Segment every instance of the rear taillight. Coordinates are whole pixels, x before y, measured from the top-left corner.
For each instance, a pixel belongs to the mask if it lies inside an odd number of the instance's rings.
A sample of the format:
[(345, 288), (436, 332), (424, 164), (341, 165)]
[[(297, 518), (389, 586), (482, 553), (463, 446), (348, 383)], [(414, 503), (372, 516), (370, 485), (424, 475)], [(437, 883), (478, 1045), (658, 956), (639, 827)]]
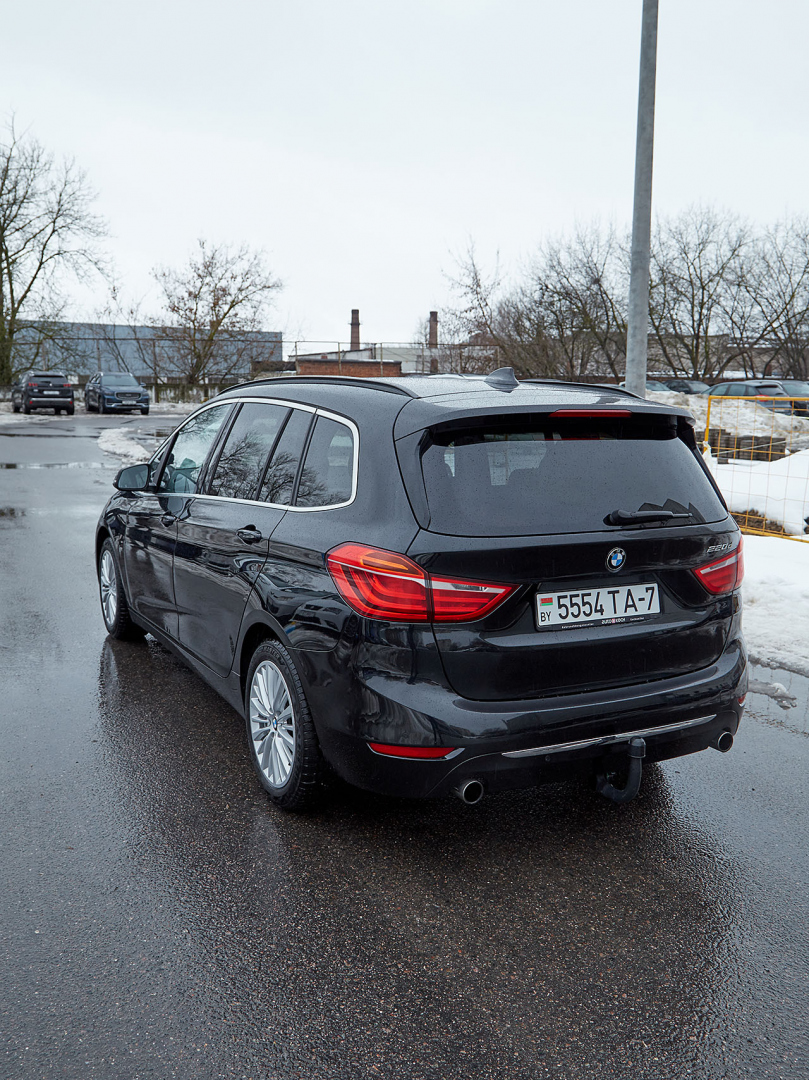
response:
[(326, 564), (340, 594), (354, 611), (370, 618), (404, 622), (457, 622), (478, 620), (491, 612), (514, 590), (515, 586), (483, 583), (459, 579), (431, 577), (414, 561), (403, 555), (355, 543), (345, 543), (327, 553)]
[(706, 589), (713, 594), (718, 595), (730, 592), (741, 585), (744, 574), (743, 547), (743, 539), (740, 535), (738, 548), (729, 556), (724, 556), (703, 566), (694, 569), (694, 573)]
[(33, 381), (29, 381), (27, 384), (27, 388), (36, 388), (38, 387), (38, 383)]

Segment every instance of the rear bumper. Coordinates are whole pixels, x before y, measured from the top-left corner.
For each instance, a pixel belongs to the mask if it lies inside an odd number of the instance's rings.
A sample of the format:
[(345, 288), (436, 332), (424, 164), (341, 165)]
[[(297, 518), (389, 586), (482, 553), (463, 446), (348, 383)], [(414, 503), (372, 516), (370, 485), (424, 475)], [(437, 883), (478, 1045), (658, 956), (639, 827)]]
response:
[(70, 396), (34, 396), (23, 398), (23, 405), (32, 409), (55, 407), (64, 407), (74, 405), (74, 398), (71, 394)]
[[(708, 747), (723, 730), (735, 735), (743, 712), (738, 700), (747, 690), (746, 654), (741, 640), (733, 641), (715, 664), (689, 675), (627, 687), (528, 701), (478, 702), (462, 699), (444, 687), (427, 683), (413, 683), (383, 675), (366, 676), (360, 695), (347, 695), (360, 709), (343, 717), (335, 710), (335, 696), (321, 702), (316, 685), (308, 693), (324, 754), (339, 776), (356, 786), (384, 794), (414, 797), (445, 796), (466, 779), (479, 779), (490, 792), (514, 789), (602, 771), (626, 756), (627, 740), (639, 732), (646, 732), (647, 761), (652, 762), (697, 752)], [(394, 745), (454, 747), (461, 751), (448, 760), (399, 759), (375, 754), (367, 744), (371, 742)]]

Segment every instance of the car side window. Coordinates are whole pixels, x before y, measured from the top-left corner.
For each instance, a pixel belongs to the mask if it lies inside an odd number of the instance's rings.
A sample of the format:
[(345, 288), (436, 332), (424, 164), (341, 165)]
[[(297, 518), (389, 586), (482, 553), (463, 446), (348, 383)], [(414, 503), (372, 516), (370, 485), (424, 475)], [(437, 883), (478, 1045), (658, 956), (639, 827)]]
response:
[(295, 505), (306, 507), (320, 507), (337, 505), (348, 502), (352, 495), (354, 452), (354, 438), (351, 429), (346, 425), (323, 416), (318, 416), (309, 444), (301, 473)]
[(300, 409), (293, 409), (273, 452), (262, 483), (259, 497), (261, 501), (281, 505), (291, 505), (295, 481), (300, 461), (313, 415)]
[(209, 408), (188, 420), (177, 434), (171, 447), (157, 487), (158, 493), (196, 493), (200, 471), (222, 425), (232, 406), (228, 403)]
[(242, 499), (254, 499), (263, 473), (265, 464), (289, 413), (289, 409), (268, 403), (246, 402), (242, 407), (225, 441), (208, 488), (210, 494), (223, 497)]

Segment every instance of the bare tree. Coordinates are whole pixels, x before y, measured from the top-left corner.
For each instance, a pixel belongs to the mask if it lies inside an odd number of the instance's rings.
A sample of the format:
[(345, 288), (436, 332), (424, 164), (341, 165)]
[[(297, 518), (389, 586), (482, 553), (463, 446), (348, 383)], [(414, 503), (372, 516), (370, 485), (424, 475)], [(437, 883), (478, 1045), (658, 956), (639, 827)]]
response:
[(160, 268), (153, 273), (162, 291), (167, 321), (165, 332), (172, 351), (171, 366), (174, 372), (191, 386), (213, 377), (223, 379), (244, 368), (246, 364), (266, 357), (267, 347), (255, 338), (256, 332), (263, 329), (266, 315), (282, 285), (266, 266), (264, 253), (243, 245), (237, 248), (199, 241), (197, 250), (185, 267), (179, 270)]
[(756, 244), (756, 259), (746, 284), (746, 297), (754, 312), (757, 331), (756, 350), (751, 350), (749, 373), (767, 375), (773, 372), (789, 377), (804, 379), (809, 375), (809, 220), (801, 217), (783, 220), (767, 230)]
[(752, 243), (750, 227), (734, 215), (704, 207), (693, 207), (677, 217), (658, 221), (652, 243), (650, 295), (650, 317), (654, 338), (654, 348), (661, 362), (675, 374), (701, 378), (719, 375), (744, 352), (743, 345), (732, 332), (731, 312), (740, 312), (738, 293), (743, 279), (742, 269)]
[(0, 385), (10, 383), (19, 370), (41, 357), (43, 343), (58, 333), (58, 321), (63, 309), (62, 291), (64, 275), (69, 273), (80, 279), (103, 267), (97, 244), (106, 231), (103, 222), (90, 211), (94, 196), (83, 173), (70, 159), (59, 163), (31, 136), (18, 137), (11, 121), (0, 145)]

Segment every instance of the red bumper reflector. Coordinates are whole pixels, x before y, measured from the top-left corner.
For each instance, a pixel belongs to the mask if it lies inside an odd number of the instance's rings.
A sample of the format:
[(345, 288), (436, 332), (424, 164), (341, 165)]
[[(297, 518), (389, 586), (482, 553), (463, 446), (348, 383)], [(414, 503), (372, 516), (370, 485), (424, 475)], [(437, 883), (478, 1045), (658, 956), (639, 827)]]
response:
[(451, 747), (426, 747), (402, 746), (374, 743), (367, 743), (375, 753), (387, 756), (412, 759), (440, 759), (445, 758), (454, 752), (455, 748)]

